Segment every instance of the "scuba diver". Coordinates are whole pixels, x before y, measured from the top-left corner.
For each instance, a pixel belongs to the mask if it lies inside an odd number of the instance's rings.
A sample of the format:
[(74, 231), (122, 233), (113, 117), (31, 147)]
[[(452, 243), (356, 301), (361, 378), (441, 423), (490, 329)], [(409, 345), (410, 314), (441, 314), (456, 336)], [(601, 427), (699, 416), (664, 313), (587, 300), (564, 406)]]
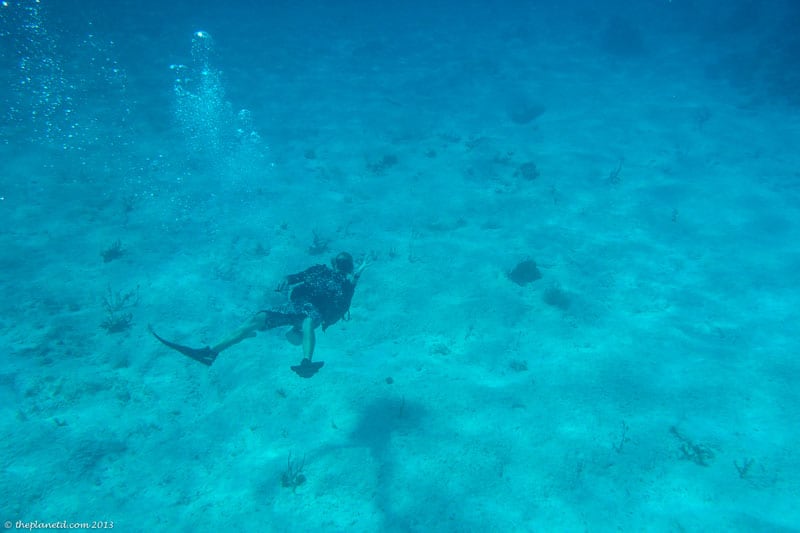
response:
[(349, 309), (356, 285), (363, 271), (369, 265), (366, 256), (358, 267), (354, 267), (353, 257), (348, 252), (341, 252), (331, 262), (331, 267), (319, 264), (298, 273), (286, 276), (278, 285), (275, 292), (282, 292), (291, 286), (288, 302), (272, 309), (259, 311), (244, 325), (213, 346), (194, 348), (180, 345), (162, 338), (148, 325), (149, 331), (164, 345), (206, 365), (210, 366), (222, 351), (248, 338), (256, 336), (256, 332), (284, 326), (292, 326), (285, 336), (292, 344), (302, 345), (303, 358), (300, 364), (290, 368), (303, 378), (310, 378), (324, 365), (324, 361), (312, 361), (315, 344), (315, 329), (320, 325), (323, 331), (341, 319), (349, 320)]

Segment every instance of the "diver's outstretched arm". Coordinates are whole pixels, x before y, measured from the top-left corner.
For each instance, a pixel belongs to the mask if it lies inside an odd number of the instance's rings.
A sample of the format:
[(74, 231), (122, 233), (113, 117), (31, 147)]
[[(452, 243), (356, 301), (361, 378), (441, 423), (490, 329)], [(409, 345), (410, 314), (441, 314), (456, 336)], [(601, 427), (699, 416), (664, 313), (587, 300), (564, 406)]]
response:
[(371, 262), (368, 255), (365, 255), (362, 259), (361, 263), (354, 270), (352, 276), (352, 280), (354, 285), (356, 284), (364, 270), (371, 264)]

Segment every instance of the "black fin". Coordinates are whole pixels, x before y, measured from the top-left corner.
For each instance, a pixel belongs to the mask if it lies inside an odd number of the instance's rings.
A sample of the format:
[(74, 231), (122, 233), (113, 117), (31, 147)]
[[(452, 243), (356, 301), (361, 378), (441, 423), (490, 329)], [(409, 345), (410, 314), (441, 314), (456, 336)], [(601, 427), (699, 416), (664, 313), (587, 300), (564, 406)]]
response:
[(218, 352), (214, 352), (209, 346), (199, 349), (193, 348), (177, 344), (169, 341), (161, 337), (153, 330), (152, 326), (148, 325), (148, 329), (152, 335), (164, 345), (208, 366), (211, 366), (218, 354)]
[(309, 378), (318, 372), (320, 368), (324, 365), (323, 361), (312, 362), (308, 358), (304, 358), (299, 365), (291, 366), (291, 370), (295, 372), (299, 377)]

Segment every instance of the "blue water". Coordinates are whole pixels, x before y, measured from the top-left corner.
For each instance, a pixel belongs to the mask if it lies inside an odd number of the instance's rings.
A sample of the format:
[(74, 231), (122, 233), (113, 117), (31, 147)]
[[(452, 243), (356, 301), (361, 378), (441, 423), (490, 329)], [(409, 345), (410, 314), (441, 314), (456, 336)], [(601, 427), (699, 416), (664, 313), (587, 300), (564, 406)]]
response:
[[(59, 521), (133, 531), (800, 531), (799, 314), (800, 302), (800, 3), (696, 0), (504, 2), (101, 2), (6, 0), (0, 7), (0, 285), (1, 519), (15, 529)], [(162, 346), (148, 333), (148, 323), (169, 340), (196, 347), (216, 344), (259, 311), (286, 301), (274, 288), (284, 275), (327, 262), (342, 249), (369, 260), (345, 319), (318, 334), (315, 358), (327, 364), (306, 380), (289, 370), (303, 356), (279, 327), (230, 347), (209, 368)]]

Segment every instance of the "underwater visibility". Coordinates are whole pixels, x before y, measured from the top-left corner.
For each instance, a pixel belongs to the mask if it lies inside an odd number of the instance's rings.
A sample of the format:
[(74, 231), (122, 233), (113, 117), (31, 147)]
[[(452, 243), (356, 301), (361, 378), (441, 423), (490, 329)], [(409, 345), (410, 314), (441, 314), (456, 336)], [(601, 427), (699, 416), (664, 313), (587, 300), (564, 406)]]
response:
[(7, 530), (57, 529), (408, 532), (799, 531), (799, 425), (800, 181), (800, 3), (788, 0), (512, 1), (185, 1), (5, 0), (0, 3), (0, 261), (2, 267), (0, 405), (3, 435), (0, 518)]

